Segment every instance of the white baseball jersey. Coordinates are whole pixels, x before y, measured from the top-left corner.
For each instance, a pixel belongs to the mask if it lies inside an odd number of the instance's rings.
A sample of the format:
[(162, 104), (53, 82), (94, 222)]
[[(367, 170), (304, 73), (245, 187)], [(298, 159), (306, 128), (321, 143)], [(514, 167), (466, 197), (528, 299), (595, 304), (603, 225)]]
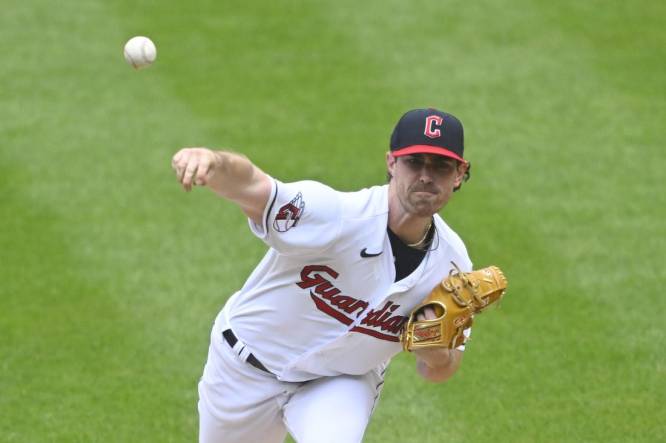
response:
[(410, 312), (451, 271), (453, 261), (464, 271), (471, 271), (472, 265), (463, 242), (438, 215), (434, 216), (435, 234), (429, 250), (420, 264), (410, 275), (395, 283), (394, 258), (387, 233), (388, 215), (388, 184), (350, 193), (340, 192), (315, 181), (283, 183), (273, 179), (272, 191), (260, 226), (250, 221), (251, 230), (271, 247), (241, 289), (230, 298), (221, 314), (237, 336), (249, 349), (279, 380), (295, 382), (343, 374), (359, 375), (385, 364), (400, 351), (399, 333)]

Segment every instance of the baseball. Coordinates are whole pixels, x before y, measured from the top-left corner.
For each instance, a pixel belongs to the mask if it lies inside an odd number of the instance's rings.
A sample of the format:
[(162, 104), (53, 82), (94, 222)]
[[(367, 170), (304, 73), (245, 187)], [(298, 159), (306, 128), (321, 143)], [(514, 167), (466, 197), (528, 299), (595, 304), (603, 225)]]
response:
[(143, 36), (135, 36), (126, 43), (124, 49), (124, 56), (127, 62), (135, 69), (140, 69), (151, 65), (155, 61), (157, 53), (155, 44), (147, 37)]

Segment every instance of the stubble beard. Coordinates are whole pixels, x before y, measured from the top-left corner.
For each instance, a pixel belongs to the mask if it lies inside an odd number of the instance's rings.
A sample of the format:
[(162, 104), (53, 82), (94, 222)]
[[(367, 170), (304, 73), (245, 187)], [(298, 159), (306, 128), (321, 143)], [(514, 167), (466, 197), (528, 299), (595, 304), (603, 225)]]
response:
[(433, 194), (432, 197), (426, 197), (422, 195), (417, 195), (414, 191), (410, 190), (403, 202), (403, 207), (406, 211), (408, 213), (421, 218), (430, 217), (439, 211), (444, 206), (444, 202), (440, 201), (440, 194)]

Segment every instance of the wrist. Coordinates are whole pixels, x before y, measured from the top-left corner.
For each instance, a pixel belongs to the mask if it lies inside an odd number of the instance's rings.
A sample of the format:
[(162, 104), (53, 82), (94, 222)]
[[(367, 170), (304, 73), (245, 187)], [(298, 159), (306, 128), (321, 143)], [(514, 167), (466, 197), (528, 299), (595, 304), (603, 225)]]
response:
[(417, 356), (417, 369), (421, 376), (430, 381), (435, 382), (440, 382), (445, 381), (451, 377), (458, 369), (462, 359), (462, 352), (454, 349), (442, 348), (437, 349), (420, 350)]
[(417, 360), (421, 362), (428, 367), (434, 369), (439, 369), (444, 368), (450, 365), (453, 359), (453, 355), (449, 349), (445, 348), (434, 348), (430, 349), (417, 351), (415, 353)]

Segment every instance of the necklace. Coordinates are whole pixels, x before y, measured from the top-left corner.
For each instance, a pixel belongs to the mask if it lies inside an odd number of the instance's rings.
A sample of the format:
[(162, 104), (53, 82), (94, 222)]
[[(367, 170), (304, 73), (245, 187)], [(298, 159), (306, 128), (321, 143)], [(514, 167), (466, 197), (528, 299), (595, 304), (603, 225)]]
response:
[(410, 244), (407, 244), (408, 247), (412, 247), (413, 248), (421, 246), (425, 241), (429, 233), (432, 226), (432, 218), (431, 218), (423, 236), (418, 242)]

